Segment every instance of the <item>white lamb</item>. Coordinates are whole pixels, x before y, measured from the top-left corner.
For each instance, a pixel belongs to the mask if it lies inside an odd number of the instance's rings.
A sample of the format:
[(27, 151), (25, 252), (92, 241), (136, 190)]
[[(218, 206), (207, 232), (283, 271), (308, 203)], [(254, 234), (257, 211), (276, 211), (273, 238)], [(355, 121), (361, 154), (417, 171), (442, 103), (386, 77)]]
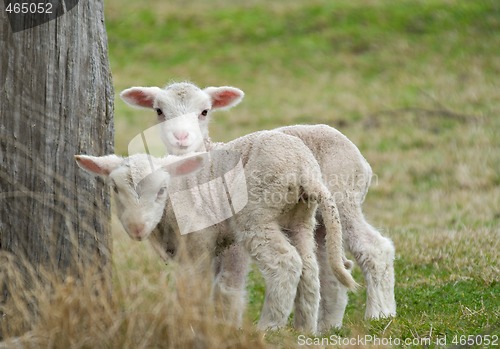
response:
[[(207, 198), (222, 199), (226, 194), (223, 189), (212, 187), (208, 193), (195, 184), (205, 182), (207, 173), (219, 173), (217, 166), (225, 162), (224, 156), (217, 162), (205, 163), (203, 170), (186, 177), (171, 178), (177, 174), (185, 174), (199, 167), (199, 156), (171, 163), (174, 157), (156, 158), (139, 153), (124, 159), (113, 155), (98, 157), (80, 155), (75, 158), (81, 167), (93, 173), (107, 178), (116, 193), (118, 215), (128, 234), (136, 240), (145, 240), (153, 231), (152, 239), (157, 248), (164, 257), (177, 254), (184, 242), (187, 255), (191, 261), (207, 255), (214, 261), (215, 281), (214, 297), (229, 306), (232, 315), (227, 316), (236, 322), (240, 322), (244, 304), (244, 294), (248, 260), (246, 253), (241, 252), (242, 247), (257, 265), (265, 280), (266, 286), (266, 296), (258, 327), (262, 329), (284, 327), (295, 303), (295, 327), (308, 332), (316, 332), (320, 299), (319, 270), (315, 253), (314, 231), (316, 208), (321, 212), (326, 230), (326, 248), (329, 264), (333, 274), (348, 288), (353, 288), (357, 285), (343, 265), (343, 255), (341, 225), (334, 199), (322, 181), (319, 167), (311, 152), (298, 138), (279, 132), (261, 131), (237, 139), (221, 147), (218, 152), (240, 153), (248, 190), (248, 202), (242, 209), (229, 219), (201, 231), (181, 236), (174, 216), (171, 201), (166, 198), (180, 188), (190, 187), (191, 204), (205, 208), (203, 201)], [(232, 189), (234, 183), (228, 182), (227, 187)], [(269, 180), (264, 183), (261, 176), (266, 176)], [(205, 262), (206, 267), (213, 264)]]
[[(362, 203), (368, 190), (372, 176), (372, 171), (368, 163), (353, 143), (339, 131), (326, 125), (299, 125), (280, 128), (276, 130), (300, 138), (313, 153), (320, 167), (325, 184), (336, 199), (341, 219), (344, 241), (363, 271), (367, 286), (366, 318), (375, 318), (396, 316), (396, 304), (394, 294), (394, 270), (393, 263), (395, 251), (391, 240), (383, 236), (365, 220), (362, 210)], [(231, 108), (239, 103), (245, 94), (235, 87), (209, 87), (202, 90), (193, 84), (185, 82), (172, 84), (162, 89), (158, 87), (134, 87), (124, 90), (120, 96), (126, 102), (134, 106), (154, 109), (158, 113), (158, 122), (171, 121), (163, 131), (172, 135), (165, 144), (170, 154), (182, 154), (186, 151), (217, 149), (222, 143), (213, 143), (209, 137), (208, 126), (211, 111)], [(321, 301), (319, 329), (324, 330), (341, 326), (347, 300), (347, 291), (325, 265), (324, 250), (324, 225), (319, 217), (319, 224), (315, 232), (320, 263)], [(199, 127), (193, 126), (196, 122)]]

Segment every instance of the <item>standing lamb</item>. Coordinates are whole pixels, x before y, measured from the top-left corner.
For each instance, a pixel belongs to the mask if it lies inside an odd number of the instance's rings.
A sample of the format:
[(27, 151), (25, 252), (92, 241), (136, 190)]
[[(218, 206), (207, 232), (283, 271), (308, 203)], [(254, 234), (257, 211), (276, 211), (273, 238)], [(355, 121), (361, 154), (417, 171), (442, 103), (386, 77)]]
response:
[[(280, 128), (275, 130), (300, 138), (311, 151), (319, 164), (325, 184), (337, 200), (345, 243), (362, 269), (367, 285), (366, 318), (378, 318), (396, 315), (396, 304), (394, 294), (394, 270), (393, 263), (395, 251), (391, 240), (383, 236), (365, 220), (362, 210), (362, 204), (368, 190), (372, 176), (372, 171), (368, 163), (353, 143), (339, 131), (326, 125), (299, 125)], [(187, 150), (217, 149), (222, 143), (212, 143), (207, 130), (211, 111), (231, 108), (239, 103), (244, 95), (242, 91), (233, 87), (209, 87), (202, 90), (193, 84), (185, 82), (172, 84), (162, 89), (158, 87), (134, 87), (124, 90), (120, 96), (126, 102), (134, 106), (154, 109), (158, 113), (158, 122), (174, 122), (163, 129), (172, 136), (165, 142), (168, 152), (172, 154), (182, 154)], [(336, 280), (329, 268), (325, 267), (324, 248), (325, 227), (320, 218), (315, 234), (321, 271), (321, 303), (319, 327), (322, 330), (341, 326), (347, 300), (347, 289)], [(199, 127), (192, 127), (194, 121)], [(193, 120), (186, 123), (186, 119)]]
[[(316, 208), (321, 212), (326, 229), (326, 247), (330, 268), (337, 278), (348, 288), (354, 288), (356, 284), (348, 271), (344, 268), (343, 259), (341, 224), (333, 197), (323, 183), (319, 167), (311, 152), (298, 138), (279, 132), (261, 131), (237, 139), (221, 147), (218, 152), (230, 151), (240, 153), (248, 190), (248, 203), (230, 219), (207, 229), (180, 237), (179, 229), (173, 216), (171, 204), (166, 206), (168, 193), (176, 192), (167, 188), (169, 183), (176, 183), (169, 174), (186, 172), (178, 169), (193, 168), (198, 166), (172, 163), (171, 157), (159, 159), (142, 154), (135, 155), (122, 159), (114, 155), (101, 157), (77, 156), (76, 160), (81, 167), (93, 173), (107, 178), (117, 195), (119, 218), (131, 237), (138, 240), (145, 240), (153, 230), (153, 241), (160, 242), (162, 246), (155, 246), (165, 256), (169, 253), (176, 253), (182, 239), (187, 242), (186, 247), (192, 258), (197, 258), (206, 250), (216, 263), (216, 299), (228, 299), (227, 304), (241, 304), (247, 267), (246, 258), (230, 247), (242, 246), (260, 269), (266, 284), (266, 296), (258, 327), (262, 329), (284, 327), (295, 303), (295, 327), (308, 332), (316, 332), (320, 299), (319, 270), (315, 253), (314, 232)], [(204, 187), (191, 185), (202, 182), (202, 170), (176, 184), (177, 188), (189, 183), (192, 202), (203, 208), (203, 198), (221, 199), (226, 194), (215, 187), (208, 193), (203, 193)], [(211, 161), (205, 170), (212, 173), (219, 173)], [(156, 228), (165, 215), (167, 227)], [(241, 309), (231, 309), (238, 313), (234, 318), (239, 320)], [(264, 184), (262, 174), (268, 179)], [(229, 189), (233, 183), (227, 183)]]

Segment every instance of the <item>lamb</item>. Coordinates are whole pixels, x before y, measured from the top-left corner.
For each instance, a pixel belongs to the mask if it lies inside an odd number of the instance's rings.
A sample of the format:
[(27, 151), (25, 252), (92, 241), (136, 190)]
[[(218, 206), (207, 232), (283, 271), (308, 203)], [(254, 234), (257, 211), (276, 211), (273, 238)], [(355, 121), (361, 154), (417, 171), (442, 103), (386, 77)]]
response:
[[(253, 259), (264, 277), (266, 285), (266, 297), (258, 325), (260, 329), (279, 328), (285, 325), (295, 303), (294, 327), (309, 332), (316, 333), (320, 298), (319, 281), (319, 269), (315, 254), (314, 231), (316, 207), (321, 211), (325, 227), (327, 257), (333, 273), (346, 288), (355, 288), (356, 284), (348, 270), (344, 268), (341, 227), (337, 208), (333, 198), (323, 183), (319, 167), (311, 152), (298, 138), (279, 132), (261, 131), (237, 139), (219, 148), (217, 152), (237, 152), (241, 157), (248, 190), (248, 202), (231, 218), (199, 232), (180, 236), (179, 227), (174, 216), (171, 202), (167, 202), (167, 197), (176, 191), (169, 187), (169, 183), (178, 188), (187, 185), (195, 190), (191, 192), (193, 202), (199, 202), (208, 197), (221, 198), (226, 194), (213, 187), (211, 192), (198, 195), (192, 184), (201, 183), (202, 171), (185, 178), (176, 176), (200, 167), (197, 157), (192, 157), (172, 163), (172, 156), (157, 158), (142, 154), (133, 155), (125, 159), (113, 155), (98, 157), (80, 155), (76, 157), (79, 166), (94, 174), (107, 178), (116, 193), (118, 215), (127, 232), (133, 239), (144, 240), (152, 233), (151, 239), (162, 256), (176, 255), (184, 240), (189, 260), (197, 260), (201, 256), (208, 256), (213, 263), (215, 276), (214, 297), (230, 305), (231, 313), (227, 316), (235, 321), (241, 321), (247, 265), (247, 254)], [(210, 173), (218, 172), (217, 163), (225, 163), (224, 157), (221, 161), (203, 166)], [(262, 174), (269, 180), (262, 183)], [(230, 181), (226, 187), (233, 188)], [(265, 200), (272, 197), (280, 200)], [(240, 248), (247, 252), (242, 254)]]
[[(369, 188), (372, 176), (371, 167), (354, 144), (339, 131), (326, 125), (297, 125), (275, 129), (277, 131), (300, 138), (312, 152), (320, 166), (324, 181), (330, 192), (335, 195), (341, 219), (344, 242), (362, 269), (367, 285), (367, 297), (365, 319), (396, 316), (396, 304), (394, 294), (394, 270), (393, 263), (395, 251), (391, 240), (383, 236), (365, 220), (362, 210), (362, 204)], [(228, 109), (238, 104), (244, 96), (243, 91), (234, 87), (208, 87), (203, 90), (188, 82), (171, 84), (163, 89), (156, 87), (134, 87), (124, 90), (119, 96), (130, 105), (157, 110), (159, 122), (163, 125), (174, 120), (177, 124), (164, 126), (164, 130), (181, 138), (171, 137), (171, 141), (164, 142), (170, 154), (182, 154), (188, 145), (190, 150), (216, 149), (223, 143), (213, 143), (209, 137), (208, 126), (211, 112), (222, 109)], [(320, 223), (316, 229), (315, 235), (318, 246), (318, 256), (320, 263), (321, 294), (320, 329), (327, 330), (332, 327), (340, 327), (347, 302), (347, 290), (338, 282), (325, 265), (324, 250), (324, 225), (318, 216)], [(192, 126), (196, 121), (197, 127)]]

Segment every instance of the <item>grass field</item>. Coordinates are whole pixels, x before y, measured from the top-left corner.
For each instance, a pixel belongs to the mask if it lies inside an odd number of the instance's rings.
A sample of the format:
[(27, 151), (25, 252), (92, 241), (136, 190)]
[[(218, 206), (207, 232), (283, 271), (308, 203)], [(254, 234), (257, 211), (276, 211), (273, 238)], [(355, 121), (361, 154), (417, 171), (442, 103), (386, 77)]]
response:
[[(376, 177), (364, 205), (364, 211), (370, 222), (394, 241), (397, 253), (395, 264), (398, 317), (388, 320), (364, 321), (365, 288), (350, 296), (343, 328), (326, 334), (347, 337), (370, 335), (398, 339), (446, 338), (449, 347), (466, 335), (500, 335), (500, 245), (500, 3), (495, 0), (444, 0), (398, 1), (384, 0), (336, 1), (322, 0), (274, 2), (261, 0), (167, 1), (105, 0), (105, 6), (110, 58), (116, 94), (130, 86), (162, 86), (171, 81), (189, 80), (201, 86), (232, 85), (246, 91), (244, 102), (233, 110), (215, 114), (210, 131), (214, 141), (227, 141), (253, 131), (300, 123), (325, 123), (339, 129), (357, 145), (372, 166)], [(109, 310), (109, 316), (121, 316), (112, 338), (101, 342), (102, 347), (130, 348), (190, 345), (167, 340), (174, 334), (189, 335), (188, 320), (176, 320), (177, 309), (167, 281), (173, 275), (154, 256), (148, 245), (130, 241), (118, 223), (114, 222), (114, 287), (121, 303), (121, 311)], [(248, 289), (247, 327), (242, 331), (222, 330), (203, 324), (203, 333), (218, 337), (205, 347), (294, 347), (299, 335), (290, 328), (264, 336), (252, 330), (252, 323), (257, 322), (264, 295), (263, 283), (257, 271), (251, 273)], [(155, 112), (128, 108), (117, 96), (115, 102), (116, 152), (126, 156), (128, 142), (140, 131), (154, 124)], [(50, 326), (63, 326), (57, 315), (46, 323), (45, 331), (59, 333)], [(90, 347), (97, 342), (69, 341), (71, 347)], [(365, 285), (360, 270), (357, 266), (354, 273), (358, 282)], [(135, 334), (143, 335), (143, 340), (131, 341)], [(166, 321), (164, 314), (175, 314)], [(212, 321), (208, 313), (205, 323)]]
[[(414, 1), (290, 1), (281, 3), (256, 0), (251, 1), (129, 2), (110, 0), (106, 2), (106, 19), (116, 92), (134, 85), (163, 85), (173, 80), (190, 80), (200, 85), (234, 85), (247, 92), (243, 103), (231, 111), (216, 114), (210, 129), (214, 140), (226, 141), (252, 131), (299, 123), (326, 123), (339, 129), (356, 143), (371, 164), (377, 177), (364, 206), (368, 219), (394, 240), (397, 250), (396, 264), (398, 316), (394, 320), (363, 321), (365, 293), (361, 291), (351, 295), (342, 331), (333, 333), (349, 337), (358, 334), (372, 334), (380, 337), (405, 338), (447, 337), (449, 346), (455, 335), (500, 334), (499, 238), (500, 226), (500, 4), (494, 1), (448, 1), (440, 0)], [(124, 155), (129, 138), (154, 122), (154, 113), (129, 108), (116, 99), (116, 150)], [(253, 273), (249, 287), (249, 321), (257, 321), (263, 297), (263, 286), (258, 274)], [(133, 244), (120, 231), (116, 241), (118, 251)], [(268, 337), (274, 343), (297, 334), (289, 330)], [(127, 273), (122, 260), (116, 256), (117, 273)], [(132, 264), (141, 264), (144, 257), (140, 255)], [(358, 268), (354, 275), (363, 282)]]

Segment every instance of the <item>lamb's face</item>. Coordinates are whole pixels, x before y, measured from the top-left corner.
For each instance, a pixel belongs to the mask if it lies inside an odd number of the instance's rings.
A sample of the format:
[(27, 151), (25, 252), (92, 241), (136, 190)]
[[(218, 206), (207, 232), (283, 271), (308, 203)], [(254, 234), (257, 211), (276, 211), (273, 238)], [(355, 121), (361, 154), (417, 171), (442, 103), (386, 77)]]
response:
[(168, 186), (171, 176), (179, 176), (191, 173), (202, 167), (205, 160), (200, 155), (187, 158), (180, 158), (173, 156), (162, 158), (157, 158), (144, 154), (137, 154), (124, 159), (118, 157), (114, 155), (98, 157), (80, 155), (76, 157), (78, 165), (89, 172), (104, 177), (112, 188), (116, 199), (116, 212), (120, 221), (128, 234), (132, 239), (140, 241), (147, 239), (160, 221), (163, 215), (168, 197)]
[(161, 129), (160, 136), (167, 149), (170, 154), (181, 155), (196, 151), (200, 151), (204, 150), (204, 139), (208, 137), (208, 125), (209, 115), (211, 108), (211, 101), (209, 96), (200, 89), (194, 85), (185, 83), (169, 85), (165, 90), (158, 94), (153, 103)]
[[(137, 164), (130, 160), (127, 165), (122, 166), (111, 173), (108, 180), (114, 192), (116, 207), (116, 212), (125, 230), (132, 239), (140, 241), (147, 239), (162, 218), (168, 196), (168, 184), (170, 176), (162, 167), (152, 172), (147, 164)], [(143, 167), (139, 177), (134, 178), (133, 172), (136, 172), (133, 166), (142, 166), (145, 165), (148, 167)]]
[(124, 90), (120, 95), (123, 100), (132, 105), (154, 109), (158, 117), (161, 127), (160, 136), (170, 154), (181, 155), (196, 151), (205, 151), (204, 141), (208, 139), (208, 125), (211, 111), (219, 109), (229, 108), (239, 103), (245, 94), (235, 87), (209, 87), (203, 90), (190, 83), (174, 83), (162, 89), (155, 87), (134, 87)]

